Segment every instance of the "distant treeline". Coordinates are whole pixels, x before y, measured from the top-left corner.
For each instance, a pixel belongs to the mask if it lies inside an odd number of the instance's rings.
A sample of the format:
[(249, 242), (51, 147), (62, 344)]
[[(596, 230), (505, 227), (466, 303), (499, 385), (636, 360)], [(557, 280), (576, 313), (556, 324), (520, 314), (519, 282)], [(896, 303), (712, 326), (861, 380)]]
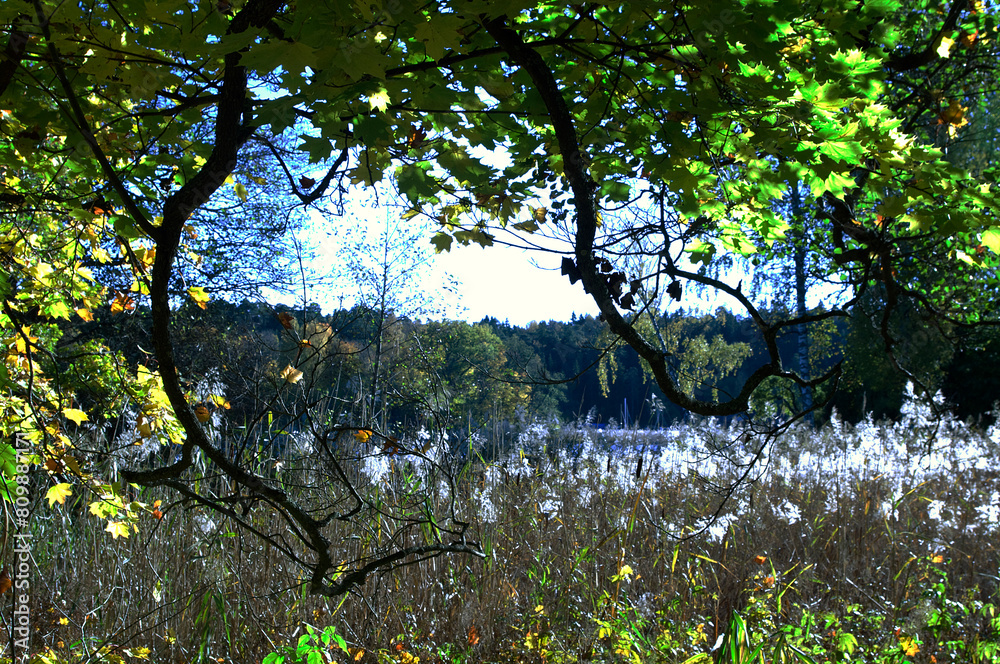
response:
[[(193, 368), (192, 380), (211, 375), (222, 382), (235, 409), (248, 415), (265, 397), (259, 375), (275, 377), (288, 365), (303, 371), (310, 390), (327, 395), (377, 421), (412, 424), (431, 413), (456, 425), (480, 427), (537, 417), (656, 427), (683, 419), (687, 414), (663, 397), (630, 349), (612, 346), (603, 322), (591, 316), (517, 326), (489, 317), (478, 323), (411, 320), (360, 307), (323, 314), (317, 304), (301, 308), (214, 300), (204, 311), (188, 304), (174, 325), (180, 365)], [(821, 423), (835, 407), (845, 420), (858, 421), (869, 411), (876, 417), (898, 418), (908, 377), (893, 368), (880, 335), (867, 317), (831, 318), (825, 326), (813, 326), (809, 341), (809, 372), (816, 377), (841, 361), (843, 367), (834, 392), (829, 386), (811, 396), (821, 405), (814, 418)], [(895, 321), (896, 357), (922, 383), (942, 392), (953, 412), (961, 418), (987, 419), (995, 401), (1000, 400), (1000, 335), (989, 330), (968, 332), (956, 339), (938, 327), (928, 327), (915, 319)], [(765, 356), (755, 324), (719, 308), (712, 314), (695, 315), (679, 310), (657, 320), (657, 332), (672, 355), (679, 382), (701, 395), (734, 393)], [(759, 416), (778, 416), (797, 407), (800, 394), (778, 381), (760, 387), (753, 405)], [(145, 312), (139, 310), (124, 325), (121, 317), (107, 317), (109, 342), (136, 362), (147, 361), (129, 331), (146, 328)], [(786, 366), (797, 367), (795, 330), (778, 338)]]

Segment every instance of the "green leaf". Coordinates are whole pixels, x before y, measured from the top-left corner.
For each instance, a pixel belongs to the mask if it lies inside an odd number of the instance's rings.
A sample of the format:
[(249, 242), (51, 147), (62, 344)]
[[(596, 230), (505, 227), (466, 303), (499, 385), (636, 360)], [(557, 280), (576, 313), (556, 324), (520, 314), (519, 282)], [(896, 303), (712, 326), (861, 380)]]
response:
[(51, 303), (43, 308), (43, 313), (52, 318), (58, 318), (66, 320), (70, 319), (71, 315), (71, 310), (65, 302), (60, 300)]
[(825, 141), (818, 146), (819, 152), (839, 162), (851, 165), (857, 165), (861, 163), (865, 152), (864, 148), (858, 141)]
[(5, 362), (0, 362), (0, 389), (7, 389), (13, 386), (8, 369)]
[(628, 201), (631, 195), (631, 188), (627, 182), (613, 181), (606, 181), (601, 188), (601, 195), (615, 202), (623, 202)]
[(298, 149), (303, 150), (309, 154), (309, 163), (316, 163), (321, 162), (329, 158), (332, 150), (331, 140), (320, 136), (300, 135), (301, 142), (298, 146)]
[(439, 232), (432, 237), (431, 242), (434, 247), (436, 252), (439, 253), (450, 251), (453, 241), (452, 236), (444, 232)]
[(432, 20), (418, 24), (414, 33), (415, 39), (423, 43), (427, 56), (436, 61), (444, 57), (446, 49), (455, 48), (460, 43), (462, 36), (459, 32), (467, 20), (446, 14), (434, 16)]
[(426, 160), (415, 164), (402, 165), (397, 171), (397, 183), (400, 190), (412, 204), (416, 205), (420, 200), (433, 197), (437, 192), (437, 182), (429, 173), (432, 164)]
[(131, 218), (119, 215), (114, 217), (113, 225), (116, 233), (126, 240), (139, 238), (144, 235), (136, 226)]

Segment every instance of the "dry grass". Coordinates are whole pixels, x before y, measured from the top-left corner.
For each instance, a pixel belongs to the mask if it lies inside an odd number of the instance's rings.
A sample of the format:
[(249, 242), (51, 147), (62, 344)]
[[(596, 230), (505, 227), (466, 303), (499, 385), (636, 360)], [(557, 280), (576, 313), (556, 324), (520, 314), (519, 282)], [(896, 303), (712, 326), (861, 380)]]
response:
[[(177, 507), (127, 540), (113, 540), (78, 508), (36, 509), (31, 520), (36, 574), (32, 579), (33, 653), (49, 648), (67, 658), (112, 645), (129, 662), (139, 646), (150, 649), (153, 662), (255, 662), (302, 634), (303, 625), (334, 625), (352, 647), (366, 649), (362, 662), (419, 656), (421, 661), (680, 661), (708, 649), (738, 610), (761, 635), (782, 625), (816, 624), (808, 644), (834, 650), (837, 630), (850, 631), (869, 652), (898, 651), (902, 633), (916, 637), (925, 645), (913, 661), (928, 661), (944, 631), (927, 624), (934, 608), (951, 602), (972, 609), (997, 600), (1000, 473), (988, 464), (974, 463), (975, 455), (997, 455), (994, 441), (954, 423), (934, 435), (944, 445), (932, 468), (921, 467), (919, 449), (929, 439), (911, 422), (910, 428), (874, 426), (792, 432), (778, 442), (766, 472), (724, 506), (715, 530), (680, 540), (709, 520), (720, 500), (705, 476), (725, 485), (736, 472), (711, 456), (698, 463), (697, 450), (726, 444), (732, 433), (705, 422), (668, 435), (628, 434), (648, 447), (601, 451), (616, 436), (581, 430), (561, 433), (584, 442), (577, 458), (557, 452), (467, 468), (457, 489), (487, 558), (440, 558), (370, 579), (360, 592), (334, 601), (304, 595), (298, 569), (244, 532), (231, 532), (224, 518)], [(970, 645), (992, 637), (980, 616), (965, 617), (947, 627), (947, 638)], [(535, 431), (521, 441), (535, 453), (559, 436)], [(652, 443), (669, 445), (670, 453), (652, 453)]]

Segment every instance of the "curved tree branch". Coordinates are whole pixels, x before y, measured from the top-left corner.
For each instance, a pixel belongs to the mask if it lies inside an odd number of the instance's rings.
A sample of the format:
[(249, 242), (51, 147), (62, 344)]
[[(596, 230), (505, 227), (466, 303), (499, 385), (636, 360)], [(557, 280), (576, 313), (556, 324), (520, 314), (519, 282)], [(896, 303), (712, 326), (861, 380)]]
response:
[(537, 51), (523, 41), (519, 34), (507, 26), (507, 18), (503, 17), (485, 20), (487, 31), (508, 54), (513, 62), (528, 74), (543, 100), (563, 158), (565, 175), (573, 194), (573, 201), (577, 212), (575, 254), (577, 267), (584, 286), (594, 299), (613, 333), (627, 342), (650, 367), (657, 382), (666, 397), (686, 410), (706, 416), (723, 416), (741, 413), (748, 409), (750, 396), (765, 379), (782, 373), (780, 357), (772, 353), (769, 362), (756, 370), (746, 381), (737, 395), (727, 402), (715, 403), (694, 398), (682, 392), (668, 371), (665, 353), (647, 342), (617, 309), (606, 282), (601, 274), (594, 250), (598, 221), (598, 212), (595, 194), (597, 186), (589, 174), (589, 163), (581, 149), (573, 117), (551, 70)]

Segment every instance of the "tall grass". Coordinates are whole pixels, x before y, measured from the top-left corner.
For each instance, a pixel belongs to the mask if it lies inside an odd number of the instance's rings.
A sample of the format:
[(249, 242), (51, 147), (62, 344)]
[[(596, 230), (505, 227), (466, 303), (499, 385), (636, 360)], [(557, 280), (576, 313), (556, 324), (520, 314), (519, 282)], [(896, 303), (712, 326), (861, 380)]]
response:
[[(679, 662), (757, 656), (759, 661), (777, 661), (792, 645), (816, 661), (998, 661), (998, 571), (1000, 567), (1000, 429), (978, 430), (952, 420), (935, 423), (913, 408), (900, 423), (832, 423), (819, 430), (793, 428), (773, 443), (746, 484), (731, 496), (719, 492), (736, 480), (749, 449), (737, 430), (706, 419), (659, 431), (598, 431), (582, 426), (528, 428), (520, 435), (518, 452), (502, 460), (469, 463), (461, 471), (457, 497), (487, 555), (486, 559), (438, 558), (371, 579), (356, 593), (333, 601), (306, 595), (300, 570), (219, 516), (176, 506), (127, 540), (113, 540), (76, 506), (36, 509), (31, 520), (36, 574), (32, 581), (33, 651), (54, 660), (114, 658), (163, 662), (257, 662), (308, 635), (306, 629), (333, 626), (350, 649), (317, 645), (326, 661), (560, 661)], [(378, 470), (389, 483), (400, 465)], [(2, 620), (8, 628), (11, 614), (8, 594)]]

